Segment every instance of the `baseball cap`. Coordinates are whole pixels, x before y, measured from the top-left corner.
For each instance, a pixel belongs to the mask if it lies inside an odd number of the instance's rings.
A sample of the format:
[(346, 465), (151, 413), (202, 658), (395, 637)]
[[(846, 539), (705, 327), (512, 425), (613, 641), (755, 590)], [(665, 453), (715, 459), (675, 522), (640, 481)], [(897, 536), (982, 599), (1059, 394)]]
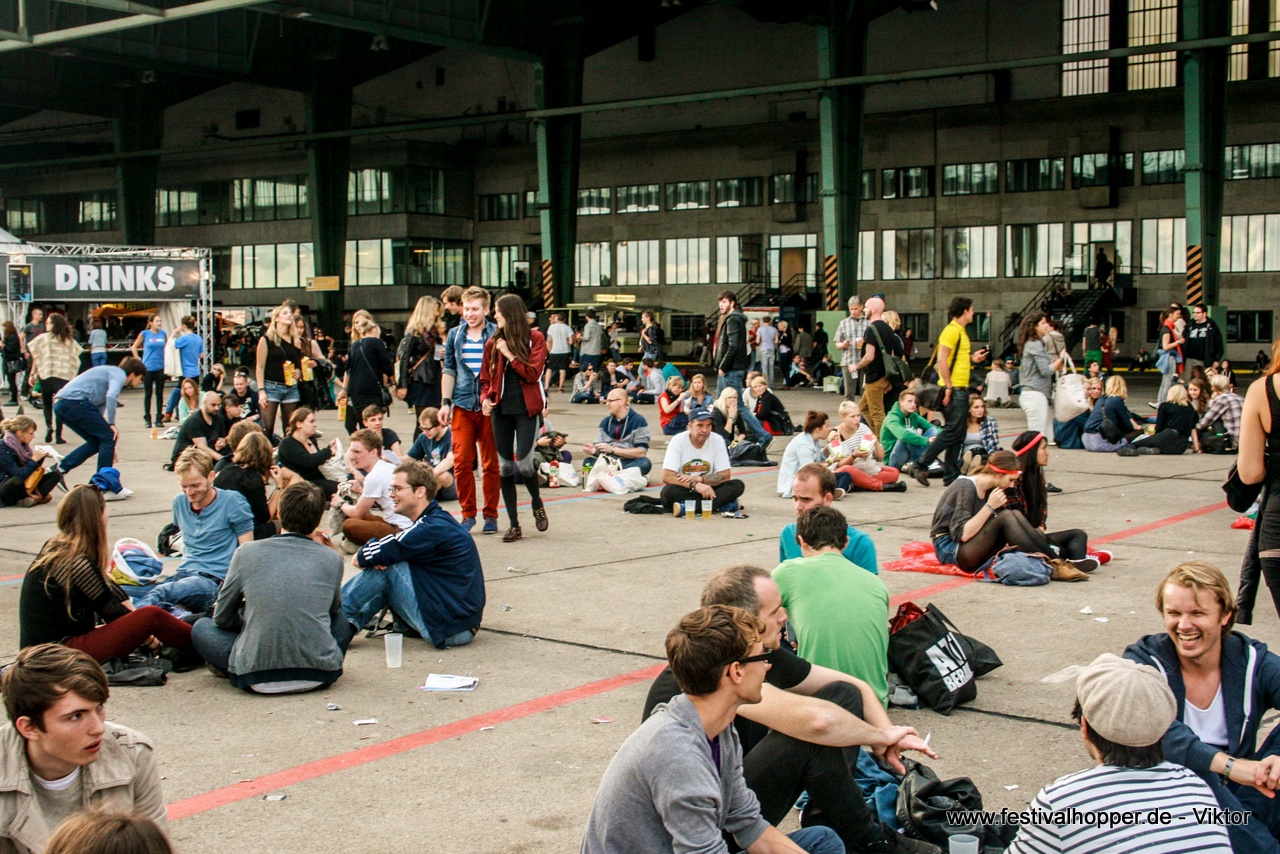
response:
[(1176, 718), (1177, 702), (1164, 677), (1154, 668), (1125, 659), (1110, 653), (1103, 653), (1082, 671), (1077, 681), (1077, 696), (1085, 719), (1091, 729), (1110, 742), (1131, 747), (1145, 747), (1158, 743)]
[(689, 416), (689, 421), (704, 420), (711, 420), (713, 417), (712, 409), (708, 407), (700, 407), (692, 410)]

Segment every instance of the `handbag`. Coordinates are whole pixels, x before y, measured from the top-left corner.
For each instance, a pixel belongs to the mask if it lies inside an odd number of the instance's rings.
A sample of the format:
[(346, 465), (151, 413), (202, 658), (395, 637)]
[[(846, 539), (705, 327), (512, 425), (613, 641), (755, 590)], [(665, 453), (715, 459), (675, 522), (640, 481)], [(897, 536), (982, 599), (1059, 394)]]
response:
[(1090, 409), (1085, 392), (1083, 377), (1075, 371), (1074, 365), (1068, 354), (1064, 354), (1064, 367), (1058, 378), (1053, 402), (1055, 421), (1067, 422)]
[(941, 714), (948, 715), (958, 705), (972, 701), (977, 695), (976, 678), (1003, 665), (1001, 660), (990, 647), (962, 634), (933, 603), (922, 612), (914, 603), (903, 603), (894, 619), (889, 640), (888, 659), (894, 671), (905, 680), (922, 701)]
[(972, 819), (982, 809), (983, 799), (976, 785), (968, 776), (941, 781), (933, 770), (916, 760), (908, 758), (902, 761), (908, 772), (899, 783), (895, 808), (897, 820), (906, 836), (946, 847), (951, 836), (965, 834), (977, 836), (983, 849), (1004, 850), (1017, 834), (1017, 825), (1012, 823), (984, 825), (980, 823), (954, 824), (951, 819), (968, 810)]
[(1105, 406), (1106, 396), (1099, 398), (1096, 405), (1102, 407), (1102, 418), (1099, 431), (1105, 441), (1111, 444), (1118, 444), (1124, 440), (1124, 433), (1107, 412)]
[(1051, 582), (1052, 568), (1043, 554), (1027, 553), (1014, 549), (1007, 549), (1000, 552), (991, 566), (978, 572), (975, 577), (979, 580), (999, 583), (1010, 586), (1038, 586)]
[(885, 377), (890, 380), (891, 385), (905, 384), (913, 378), (910, 368), (906, 360), (886, 348), (879, 331), (873, 322), (869, 328), (876, 338), (885, 371)]
[[(379, 382), (379, 386), (381, 407), (385, 410), (390, 408), (392, 401), (392, 394), (389, 388)], [(363, 348), (359, 351), (366, 364), (370, 369), (375, 378), (379, 376), (368, 357), (368, 355)]]
[(1239, 476), (1237, 464), (1233, 462), (1222, 488), (1227, 498), (1227, 503), (1232, 510), (1238, 513), (1246, 513), (1258, 498), (1264, 483), (1265, 479), (1255, 484), (1245, 484)]

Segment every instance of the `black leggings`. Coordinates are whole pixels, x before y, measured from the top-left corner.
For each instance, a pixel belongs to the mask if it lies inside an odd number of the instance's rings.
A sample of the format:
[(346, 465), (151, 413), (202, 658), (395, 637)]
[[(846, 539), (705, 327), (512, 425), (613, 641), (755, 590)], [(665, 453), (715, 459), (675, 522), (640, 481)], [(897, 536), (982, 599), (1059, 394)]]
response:
[(1088, 538), (1087, 533), (1079, 529), (1070, 529), (1061, 531), (1048, 533), (1047, 536), (1050, 542), (1059, 549), (1059, 556), (1064, 559), (1071, 560), (1079, 560), (1085, 558), (1088, 552)]
[(1259, 514), (1260, 526), (1257, 531), (1257, 546), (1262, 575), (1271, 594), (1277, 614), (1280, 614), (1280, 487), (1273, 483), (1267, 486), (1267, 499)]
[(534, 511), (544, 507), (540, 496), (534, 452), (537, 439), (541, 431), (541, 416), (503, 414), (496, 407), (491, 414), (494, 443), (498, 457), (501, 491), (511, 526), (519, 527), (515, 477), (517, 469), (531, 498), (531, 503)]
[[(67, 384), (68, 380), (52, 377), (40, 379), (42, 404), (47, 433), (53, 433), (55, 424), (54, 399), (57, 393)], [(61, 419), (56, 419), (58, 433), (61, 434), (62, 430)]]
[(975, 571), (1006, 546), (1012, 546), (1022, 552), (1052, 554), (1050, 539), (1041, 531), (1032, 525), (1020, 511), (1004, 509), (989, 519), (972, 538), (959, 544), (956, 556), (956, 564), (962, 569), (969, 572)]
[(144, 418), (150, 418), (149, 414), (152, 410), (153, 390), (155, 398), (154, 423), (158, 427), (162, 419), (165, 400), (164, 396), (166, 377), (165, 370), (147, 370), (144, 379), (144, 389), (145, 393), (144, 406)]
[[(0, 506), (9, 507), (17, 505), (19, 501), (29, 496), (25, 486), (25, 478), (15, 476), (7, 479), (0, 483)], [(38, 494), (42, 497), (51, 493), (59, 481), (59, 475), (54, 472), (48, 472), (42, 478), (37, 488)]]
[(1167, 428), (1149, 436), (1144, 436), (1131, 441), (1131, 447), (1153, 447), (1159, 449), (1162, 454), (1169, 455), (1179, 455), (1185, 452), (1188, 446), (1188, 440), (1181, 435), (1177, 430)]

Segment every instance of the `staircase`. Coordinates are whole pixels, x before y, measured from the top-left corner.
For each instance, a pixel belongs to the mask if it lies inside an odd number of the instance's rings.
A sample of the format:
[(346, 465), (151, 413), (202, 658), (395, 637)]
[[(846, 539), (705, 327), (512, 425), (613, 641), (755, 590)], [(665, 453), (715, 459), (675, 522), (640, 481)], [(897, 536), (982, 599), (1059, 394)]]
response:
[[(802, 296), (816, 294), (817, 279), (815, 274), (798, 273), (779, 286), (771, 286), (765, 276), (752, 277), (736, 291), (740, 308), (748, 308), (756, 304), (778, 305), (794, 296)], [(706, 321), (714, 328), (718, 323), (720, 311), (716, 310), (706, 316)]]
[(1006, 359), (1016, 354), (1017, 337), (1022, 318), (1033, 311), (1044, 311), (1059, 324), (1068, 348), (1073, 350), (1082, 338), (1084, 329), (1093, 321), (1102, 322), (1109, 311), (1122, 305), (1124, 300), (1116, 287), (1096, 288), (1085, 290), (1075, 290), (1071, 288), (1070, 271), (1060, 267), (1021, 310), (1010, 317), (1000, 334), (998, 352)]

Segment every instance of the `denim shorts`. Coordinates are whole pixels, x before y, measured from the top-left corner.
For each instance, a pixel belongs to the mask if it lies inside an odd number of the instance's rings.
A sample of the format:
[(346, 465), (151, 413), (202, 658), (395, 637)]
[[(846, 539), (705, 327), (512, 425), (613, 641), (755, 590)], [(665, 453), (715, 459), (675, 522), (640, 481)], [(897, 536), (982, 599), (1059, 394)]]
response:
[(955, 565), (956, 561), (959, 544), (951, 537), (949, 533), (943, 533), (933, 538), (932, 540), (936, 556), (939, 562), (944, 565)]
[(265, 380), (265, 389), (267, 397), (269, 402), (282, 404), (297, 403), (301, 401), (298, 385), (290, 386), (270, 380)]

